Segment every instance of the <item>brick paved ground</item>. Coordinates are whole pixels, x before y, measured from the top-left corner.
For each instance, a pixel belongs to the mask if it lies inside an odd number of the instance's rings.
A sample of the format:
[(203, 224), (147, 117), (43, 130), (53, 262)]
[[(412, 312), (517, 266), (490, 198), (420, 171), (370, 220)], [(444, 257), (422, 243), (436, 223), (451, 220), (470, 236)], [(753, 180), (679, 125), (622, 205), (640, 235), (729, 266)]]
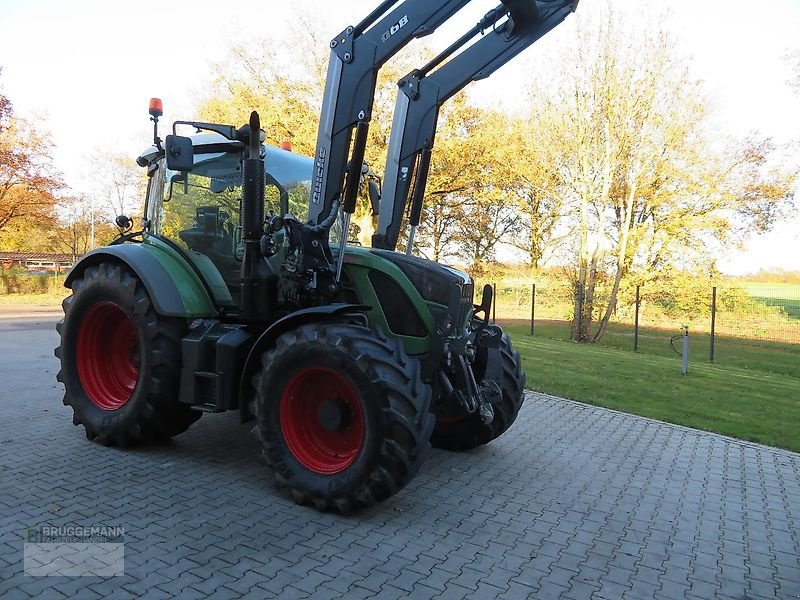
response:
[[(435, 452), (421, 474), (400, 494), (381, 505), (347, 518), (293, 505), (272, 483), (257, 458), (258, 448), (235, 414), (207, 416), (169, 444), (125, 452), (88, 442), (71, 420), (54, 379), (57, 367), (51, 351), (57, 340), (50, 321), (34, 319), (0, 322), (0, 597), (7, 599), (35, 597), (196, 598), (305, 598), (559, 598), (800, 598), (800, 455), (531, 393), (515, 427), (491, 446), (466, 454)], [(125, 528), (125, 577), (27, 577), (22, 574), (23, 527), (40, 524), (118, 525)]]

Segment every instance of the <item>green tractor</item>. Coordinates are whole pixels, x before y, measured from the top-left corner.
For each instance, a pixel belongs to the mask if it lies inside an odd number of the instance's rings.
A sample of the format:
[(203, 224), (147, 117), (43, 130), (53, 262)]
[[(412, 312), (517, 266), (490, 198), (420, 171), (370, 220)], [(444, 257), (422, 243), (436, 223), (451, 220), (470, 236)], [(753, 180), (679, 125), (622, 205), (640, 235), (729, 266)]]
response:
[[(155, 142), (136, 162), (148, 171), (148, 185), (141, 231), (134, 231), (127, 216), (116, 219), (122, 233), (112, 244), (87, 254), (72, 270), (64, 283), (73, 293), (63, 301), (64, 318), (58, 325), (64, 403), (73, 408), (75, 425), (83, 425), (88, 438), (125, 447), (180, 435), (203, 414), (239, 409), (243, 421), (253, 421), (268, 466), (297, 502), (345, 512), (389, 498), (412, 479), (433, 446), (456, 450), (472, 449), (499, 437), (515, 421), (523, 400), (525, 374), (508, 337), (488, 319), (493, 296), (488, 285), (476, 306), (472, 278), (455, 269), (410, 255), (419, 219), (439, 106), (470, 81), (487, 75), (562, 21), (576, 3), (564, 0), (506, 0), (436, 60), (402, 80), (383, 188), (370, 184), (371, 197), (380, 221), (371, 249), (349, 244), (350, 219), (361, 182), (374, 177), (362, 160), (379, 66), (413, 38), (429, 33), (469, 1), (408, 0), (384, 2), (357, 27), (350, 27), (334, 39), (315, 159), (265, 145), (257, 113), (242, 127), (179, 120), (163, 143), (158, 134), (161, 101), (150, 102)], [(394, 251), (409, 196), (411, 236), (406, 254)], [(194, 136), (177, 135), (179, 125), (196, 128)], [(480, 34), (479, 40), (456, 56), (455, 51)]]

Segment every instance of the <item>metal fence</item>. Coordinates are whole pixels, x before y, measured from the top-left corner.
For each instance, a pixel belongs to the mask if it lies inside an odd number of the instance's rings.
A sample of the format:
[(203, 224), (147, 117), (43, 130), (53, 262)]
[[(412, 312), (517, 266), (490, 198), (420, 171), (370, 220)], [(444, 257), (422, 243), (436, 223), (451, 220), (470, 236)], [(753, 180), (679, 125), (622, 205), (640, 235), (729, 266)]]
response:
[[(685, 325), (689, 329), (691, 361), (703, 361), (732, 365), (751, 370), (776, 373), (800, 378), (800, 284), (758, 284), (709, 286), (693, 280), (678, 286), (622, 286), (607, 332), (596, 344), (650, 354), (674, 356), (673, 349), (682, 345), (674, 339), (682, 334)], [(516, 325), (514, 332), (555, 339), (570, 340), (575, 324), (573, 317), (579, 304), (574, 300), (587, 297), (568, 280), (549, 279), (535, 284), (494, 283), (493, 318), (499, 322)], [(0, 294), (63, 294), (63, 275), (33, 275), (0, 269)], [(609, 286), (602, 282), (595, 290), (594, 324), (590, 330), (590, 339), (608, 302)], [(476, 285), (476, 294), (480, 295), (482, 287)]]
[[(669, 356), (681, 345), (674, 340), (688, 327), (691, 360), (733, 365), (741, 368), (800, 377), (800, 284), (749, 284), (740, 286), (691, 286), (680, 290), (631, 286), (621, 290), (606, 333), (595, 344), (645, 353)], [(498, 322), (516, 325), (519, 333), (556, 339), (570, 340), (577, 324), (574, 315), (583, 295), (570, 282), (548, 282), (527, 285), (494, 283), (495, 297), (493, 316)], [(594, 334), (607, 305), (607, 289), (597, 289), (595, 295), (595, 306), (590, 333)]]

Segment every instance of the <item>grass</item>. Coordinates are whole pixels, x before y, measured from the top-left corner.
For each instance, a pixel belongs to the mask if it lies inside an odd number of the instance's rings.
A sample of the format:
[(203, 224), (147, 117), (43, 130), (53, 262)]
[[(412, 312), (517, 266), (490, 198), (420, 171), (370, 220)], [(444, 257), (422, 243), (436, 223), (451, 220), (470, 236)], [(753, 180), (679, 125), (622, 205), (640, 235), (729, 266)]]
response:
[[(744, 370), (774, 373), (800, 378), (800, 344), (795, 344), (717, 334), (715, 338), (715, 351), (714, 364), (721, 366), (734, 366)], [(649, 354), (671, 358), (678, 358), (670, 346), (670, 338), (681, 333), (679, 328), (669, 330), (651, 327), (640, 327), (638, 354)], [(634, 346), (634, 329), (633, 325), (612, 323), (607, 333), (596, 346), (632, 351)], [(698, 332), (690, 329), (690, 360), (691, 364), (710, 363), (710, 334), (706, 332)], [(537, 321), (535, 325), (535, 336), (567, 341), (570, 338), (570, 324), (565, 321)], [(516, 325), (514, 330), (529, 335), (529, 325)], [(679, 351), (682, 347), (682, 340), (677, 340), (675, 346)]]
[(752, 296), (779, 298), (787, 298), (789, 297), (800, 298), (800, 284), (792, 283), (759, 283), (747, 282), (742, 287)]
[(69, 290), (65, 289), (62, 291), (53, 292), (42, 294), (10, 294), (0, 295), (0, 306), (5, 305), (34, 305), (59, 306), (64, 298), (69, 294)]
[(528, 327), (511, 325), (507, 328), (522, 356), (531, 389), (587, 403), (800, 452), (800, 379), (725, 365), (691, 362), (688, 376), (681, 375), (680, 359), (677, 355), (635, 353), (610, 346), (579, 345), (571, 342), (530, 336)]
[(781, 307), (786, 313), (790, 319), (796, 319), (800, 320), (800, 284), (778, 284), (756, 283), (748, 283), (744, 287), (750, 297), (759, 302), (768, 306), (772, 306)]

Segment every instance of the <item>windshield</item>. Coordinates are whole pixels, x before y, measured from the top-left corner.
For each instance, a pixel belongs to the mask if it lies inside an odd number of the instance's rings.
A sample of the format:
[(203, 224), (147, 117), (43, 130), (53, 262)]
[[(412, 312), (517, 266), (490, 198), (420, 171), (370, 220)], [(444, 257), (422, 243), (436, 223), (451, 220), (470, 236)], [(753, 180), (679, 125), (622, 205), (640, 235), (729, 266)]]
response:
[[(154, 181), (148, 204), (148, 216), (153, 232), (168, 238), (186, 248), (196, 251), (198, 228), (208, 235), (212, 234), (222, 238), (213, 244), (221, 251), (220, 243), (229, 241), (232, 245), (230, 252), (235, 255), (239, 236), (242, 171), (240, 151), (202, 154), (198, 145), (194, 169), (187, 173), (167, 170), (161, 160), (158, 170), (163, 173), (157, 185)], [(307, 206), (313, 161), (309, 158), (267, 146), (265, 159), (266, 177), (265, 200), (265, 215), (289, 213), (300, 220), (306, 220), (308, 212)]]

